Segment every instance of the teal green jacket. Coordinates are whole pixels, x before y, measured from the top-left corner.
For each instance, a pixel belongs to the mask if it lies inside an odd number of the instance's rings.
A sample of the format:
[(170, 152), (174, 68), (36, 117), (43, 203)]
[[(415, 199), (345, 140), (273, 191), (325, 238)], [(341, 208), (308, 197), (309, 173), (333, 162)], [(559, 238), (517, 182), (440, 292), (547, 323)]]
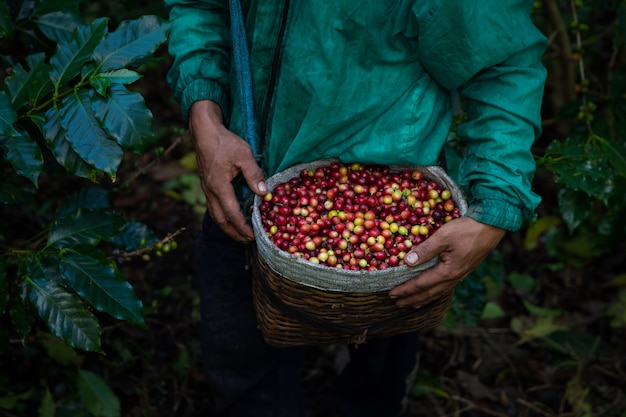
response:
[[(530, 190), (536, 164), (530, 150), (541, 129), (540, 114), (546, 71), (541, 62), (547, 41), (531, 20), (532, 0), (243, 0), (253, 76), (256, 130), (263, 147), (263, 167), (267, 176), (297, 163), (332, 157), (342, 160), (390, 164), (435, 165), (451, 130), (453, 114), (451, 91), (459, 92), (469, 119), (460, 125), (457, 133), (467, 147), (458, 171), (458, 183), (468, 190), (470, 206), (467, 215), (478, 221), (512, 231), (518, 230), (525, 220), (532, 218), (541, 199)], [(193, 101), (209, 99), (220, 104), (230, 129), (243, 136), (232, 57), (228, 0), (165, 0), (172, 24), (169, 42), (172, 65), (167, 78), (186, 116)]]

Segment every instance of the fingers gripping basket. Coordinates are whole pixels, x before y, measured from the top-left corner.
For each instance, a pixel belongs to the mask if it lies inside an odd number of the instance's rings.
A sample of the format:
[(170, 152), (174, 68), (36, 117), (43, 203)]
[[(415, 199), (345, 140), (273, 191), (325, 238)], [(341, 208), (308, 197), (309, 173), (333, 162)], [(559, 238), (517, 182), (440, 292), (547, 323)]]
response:
[[(442, 322), (451, 305), (453, 295), (452, 291), (418, 309), (410, 307), (400, 308), (387, 296), (390, 289), (418, 275), (422, 271), (437, 264), (438, 258), (417, 267), (399, 266), (383, 270), (367, 271), (354, 271), (317, 265), (279, 249), (269, 238), (263, 228), (259, 207), (262, 199), (257, 196), (253, 207), (252, 222), (256, 237), (256, 244), (251, 249), (251, 263), (253, 271), (253, 290), (256, 313), (263, 336), (267, 343), (277, 346), (318, 345), (336, 343), (360, 344), (369, 339), (436, 327)], [(418, 167), (426, 179), (433, 180), (447, 188), (464, 215), (467, 207), (461, 191), (441, 167)], [(313, 169), (330, 164), (334, 160), (323, 160), (312, 163), (297, 165), (268, 178), (268, 190), (298, 175), (302, 169)], [(410, 167), (390, 167), (397, 170)]]

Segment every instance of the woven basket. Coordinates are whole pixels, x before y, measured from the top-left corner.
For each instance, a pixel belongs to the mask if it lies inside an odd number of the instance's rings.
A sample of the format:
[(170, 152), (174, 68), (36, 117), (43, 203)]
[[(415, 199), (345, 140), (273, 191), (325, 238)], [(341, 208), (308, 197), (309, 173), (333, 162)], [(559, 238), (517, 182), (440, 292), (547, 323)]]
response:
[[(253, 273), (253, 294), (257, 318), (266, 343), (276, 346), (320, 345), (338, 343), (360, 344), (369, 339), (434, 328), (441, 324), (450, 308), (453, 295), (452, 291), (418, 309), (410, 307), (400, 308), (387, 296), (390, 289), (418, 275), (422, 271), (437, 264), (438, 258), (417, 267), (402, 266), (376, 271), (351, 271), (314, 264), (279, 249), (270, 240), (263, 229), (259, 210), (260, 198), (256, 197), (253, 207), (252, 222), (256, 237), (256, 244), (251, 247), (250, 256)], [(463, 215), (468, 208), (460, 189), (440, 167), (418, 167), (427, 179), (434, 180), (448, 188)], [(328, 165), (336, 160), (329, 159), (294, 166), (267, 179), (268, 188), (272, 190), (274, 186), (298, 175), (301, 170)], [(390, 167), (397, 170), (415, 167)]]

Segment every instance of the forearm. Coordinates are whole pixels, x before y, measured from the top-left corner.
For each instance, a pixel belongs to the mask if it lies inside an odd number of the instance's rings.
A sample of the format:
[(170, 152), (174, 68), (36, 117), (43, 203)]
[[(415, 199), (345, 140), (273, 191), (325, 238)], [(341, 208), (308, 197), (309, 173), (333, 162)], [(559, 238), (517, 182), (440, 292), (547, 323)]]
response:
[(530, 188), (536, 167), (531, 148), (541, 131), (541, 107), (546, 71), (538, 59), (521, 54), (506, 62), (482, 72), (459, 91), (465, 98), (468, 120), (459, 126), (459, 135), (468, 148), (460, 167), (459, 178), (469, 188), (471, 197), (468, 215), (479, 221), (512, 231), (519, 229), (523, 221), (531, 219), (540, 199)]

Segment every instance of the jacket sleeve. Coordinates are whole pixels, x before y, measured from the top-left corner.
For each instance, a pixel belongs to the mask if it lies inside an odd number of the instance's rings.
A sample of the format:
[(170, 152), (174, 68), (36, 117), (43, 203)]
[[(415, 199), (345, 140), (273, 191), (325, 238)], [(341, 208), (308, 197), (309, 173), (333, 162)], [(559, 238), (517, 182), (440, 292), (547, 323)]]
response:
[(468, 146), (459, 170), (459, 180), (470, 192), (470, 205), (467, 215), (481, 222), (512, 231), (519, 230), (524, 220), (532, 219), (541, 198), (531, 191), (531, 184), (536, 168), (531, 149), (532, 144), (541, 133), (541, 107), (546, 71), (540, 60), (546, 48), (546, 39), (531, 21), (532, 0), (449, 0), (444, 2), (435, 1), (418, 2), (414, 9), (418, 18), (420, 59), (431, 76), (446, 89), (458, 90), (464, 102), (468, 120), (459, 126), (458, 136)]
[(217, 102), (224, 112), (229, 107), (228, 78), (230, 63), (231, 42), (228, 5), (228, 1), (190, 0), (165, 0), (165, 5), (172, 25), (169, 37), (168, 46), (172, 62), (167, 76), (167, 80), (174, 92), (174, 98), (181, 103), (182, 114), (187, 117), (191, 105), (198, 100), (207, 99)]

